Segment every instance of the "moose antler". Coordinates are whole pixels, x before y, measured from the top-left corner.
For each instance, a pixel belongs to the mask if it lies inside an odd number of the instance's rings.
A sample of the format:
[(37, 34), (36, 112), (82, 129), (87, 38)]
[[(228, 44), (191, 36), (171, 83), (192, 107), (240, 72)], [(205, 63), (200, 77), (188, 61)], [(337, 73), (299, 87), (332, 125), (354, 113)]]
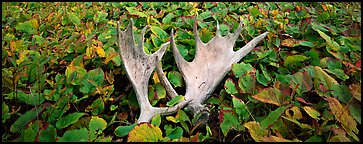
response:
[(124, 69), (126, 70), (127, 76), (131, 83), (133, 87), (137, 97), (140, 107), (140, 115), (137, 123), (145, 122), (149, 122), (154, 115), (159, 114), (165, 115), (175, 113), (179, 109), (185, 106), (190, 101), (183, 101), (172, 107), (153, 107), (150, 103), (148, 99), (148, 81), (153, 71), (165, 52), (166, 48), (169, 44), (169, 42), (163, 44), (159, 50), (154, 53), (150, 55), (146, 54), (143, 48), (144, 42), (144, 36), (147, 26), (143, 28), (141, 36), (141, 41), (136, 48), (134, 40), (134, 35), (132, 30), (133, 24), (133, 19), (131, 19), (129, 25), (125, 31), (120, 31), (120, 25), (117, 21), (117, 31), (118, 45), (123, 63)]
[[(181, 55), (174, 42), (173, 29), (171, 33), (171, 42), (173, 50), (173, 54), (177, 65), (186, 83), (186, 87), (185, 100), (192, 100), (186, 107), (192, 112), (193, 116), (197, 116), (197, 123), (201, 122), (206, 123), (209, 116), (208, 108), (201, 105), (213, 92), (216, 87), (227, 73), (231, 70), (232, 64), (237, 63), (255, 47), (257, 43), (263, 39), (268, 33), (268, 31), (258, 36), (251, 41), (239, 50), (235, 52), (233, 50), (233, 46), (241, 31), (242, 20), (237, 30), (233, 34), (229, 33), (223, 37), (220, 34), (218, 21), (217, 24), (216, 36), (211, 39), (208, 43), (203, 43), (200, 38), (197, 31), (197, 21), (195, 20), (193, 28), (195, 40), (196, 40), (196, 55), (192, 62), (187, 62)], [(174, 96), (177, 95), (171, 86), (166, 77), (163, 73), (160, 65), (157, 65), (157, 69), (158, 75), (170, 96)]]

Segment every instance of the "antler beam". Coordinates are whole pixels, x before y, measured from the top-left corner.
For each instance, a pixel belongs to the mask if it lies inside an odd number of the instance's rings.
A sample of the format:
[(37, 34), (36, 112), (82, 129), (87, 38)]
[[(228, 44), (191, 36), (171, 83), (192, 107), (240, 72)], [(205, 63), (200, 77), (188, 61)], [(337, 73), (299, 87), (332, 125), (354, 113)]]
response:
[[(196, 55), (192, 62), (187, 62), (181, 55), (175, 44), (174, 38), (172, 29), (171, 36), (171, 43), (173, 50), (173, 54), (177, 65), (186, 83), (186, 90), (185, 99), (192, 101), (186, 106), (192, 111), (193, 115), (198, 117), (197, 123), (201, 122), (205, 123), (208, 119), (209, 115), (209, 111), (207, 107), (202, 106), (203, 102), (212, 94), (216, 87), (227, 73), (231, 70), (232, 64), (236, 63), (242, 59), (246, 55), (269, 33), (267, 31), (255, 38), (239, 50), (235, 52), (233, 50), (233, 46), (241, 31), (242, 20), (237, 30), (233, 34), (229, 33), (223, 37), (220, 34), (218, 21), (217, 24), (216, 36), (214, 37), (207, 43), (202, 42), (197, 31), (197, 24), (196, 19), (193, 28), (194, 35), (196, 42)], [(167, 80), (165, 76), (162, 72), (161, 67), (157, 65), (158, 74), (167, 89), (172, 89), (171, 85), (166, 82)], [(174, 90), (169, 90), (170, 95), (176, 95)]]
[(149, 122), (156, 114), (168, 115), (174, 113), (179, 109), (185, 106), (189, 101), (183, 101), (172, 107), (153, 107), (150, 103), (148, 99), (148, 81), (150, 77), (156, 66), (161, 59), (165, 52), (166, 48), (169, 44), (169, 42), (163, 44), (159, 50), (154, 53), (150, 55), (146, 54), (143, 48), (144, 42), (144, 36), (147, 26), (143, 28), (141, 36), (141, 40), (137, 47), (136, 45), (135, 47), (134, 36), (132, 29), (133, 25), (133, 21), (131, 18), (129, 25), (125, 31), (120, 31), (120, 25), (117, 21), (117, 28), (118, 36), (117, 34), (118, 41), (118, 45), (123, 63), (123, 66), (132, 85), (135, 91), (138, 101), (140, 105), (140, 116), (137, 123), (145, 122)]

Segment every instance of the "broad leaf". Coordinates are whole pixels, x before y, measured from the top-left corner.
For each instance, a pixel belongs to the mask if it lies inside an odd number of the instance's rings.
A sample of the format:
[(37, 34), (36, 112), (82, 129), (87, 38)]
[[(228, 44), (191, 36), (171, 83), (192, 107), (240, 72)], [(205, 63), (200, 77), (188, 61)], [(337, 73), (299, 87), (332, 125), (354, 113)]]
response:
[(172, 71), (168, 73), (168, 78), (171, 84), (173, 84), (174, 87), (182, 87), (183, 85), (183, 80), (182, 76), (179, 72), (175, 71)]
[(233, 107), (236, 109), (236, 113), (238, 114), (241, 119), (246, 120), (250, 117), (250, 112), (249, 114), (248, 109), (244, 102), (240, 99), (234, 96), (232, 96)]
[(281, 106), (282, 105), (284, 101), (284, 97), (282, 93), (279, 89), (273, 88), (269, 87), (271, 88), (267, 88), (261, 91), (257, 94), (252, 96), (254, 98), (262, 102), (272, 104), (279, 106)]
[(99, 130), (99, 132), (101, 132), (106, 128), (107, 124), (107, 122), (102, 118), (97, 117), (99, 116), (92, 116), (92, 117), (89, 123), (89, 129), (90, 131), (94, 131)]
[(250, 73), (255, 72), (255, 71), (251, 64), (247, 63), (249, 64), (246, 64), (242, 62), (241, 63), (235, 64), (232, 65), (232, 71), (235, 76), (236, 77), (238, 78), (242, 76)]
[(28, 111), (19, 117), (10, 128), (10, 131), (14, 133), (18, 132), (24, 128), (26, 124), (28, 124), (31, 120), (35, 119), (38, 113), (40, 112), (41, 108), (37, 108), (39, 109), (33, 109), (29, 111)]
[(115, 135), (118, 137), (123, 137), (127, 135), (128, 135), (128, 133), (138, 124), (136, 123), (128, 126), (118, 126), (114, 131)]
[(352, 93), (353, 97), (360, 101), (361, 101), (361, 84), (360, 83), (358, 84), (353, 84), (349, 86), (350, 92)]
[(236, 86), (232, 79), (230, 78), (228, 78), (225, 83), (224, 87), (227, 93), (230, 94), (237, 94), (238, 92), (236, 88)]
[(288, 107), (282, 106), (280, 106), (280, 107), (273, 111), (269, 113), (269, 115), (264, 119), (260, 122), (262, 128), (265, 129), (266, 129), (272, 126), (275, 122), (276, 121), (277, 121), (286, 109)]
[(331, 110), (335, 117), (342, 125), (346, 132), (356, 140), (359, 141), (359, 139), (354, 133), (358, 134), (359, 131), (356, 126), (357, 126), (357, 124), (353, 117), (350, 115), (349, 110), (350, 109), (345, 109), (345, 107), (343, 107), (337, 99), (331, 97), (327, 97), (328, 103)]
[(242, 129), (241, 128), (240, 125), (241, 125), (239, 121), (237, 116), (232, 113), (232, 111), (222, 111), (219, 113), (223, 113), (223, 120), (221, 124), (220, 125), (223, 135), (226, 136), (229, 130), (233, 129), (238, 130)]
[(317, 92), (320, 96), (328, 96), (330, 94), (329, 91), (330, 90), (331, 90), (333, 85), (339, 83), (320, 68), (321, 67), (315, 66), (315, 69), (314, 74), (315, 72), (314, 79), (314, 87)]
[(303, 55), (292, 55), (294, 56), (289, 56), (285, 59), (284, 64), (285, 67), (287, 67), (291, 65), (292, 67), (292, 65), (296, 65), (303, 61), (304, 61), (309, 58)]
[(244, 123), (244, 125), (248, 130), (251, 136), (256, 142), (260, 142), (263, 141), (263, 137), (264, 137), (268, 135), (268, 131), (260, 126), (260, 123), (259, 123), (255, 121), (249, 121), (251, 122)]
[(282, 115), (283, 118), (292, 122), (296, 124), (303, 129), (314, 129), (312, 127), (307, 124), (303, 124), (298, 121), (295, 119), (290, 118), (283, 116)]
[(179, 95), (173, 98), (168, 102), (165, 104), (168, 106), (173, 106), (178, 103), (184, 100), (184, 96)]
[(143, 124), (139, 124), (132, 129), (129, 133), (127, 141), (130, 142), (156, 142), (160, 141), (163, 137), (162, 136), (162, 132), (159, 127), (152, 125), (154, 124), (146, 123), (141, 123)]
[(80, 113), (76, 112), (71, 114), (70, 114), (64, 117), (63, 117), (57, 121), (56, 125), (57, 129), (62, 129), (72, 124), (77, 122), (78, 121), (80, 117), (81, 117), (86, 113)]
[(303, 108), (308, 115), (315, 119), (319, 120), (320, 113), (313, 108), (308, 106), (304, 106)]
[(63, 137), (62, 137), (57, 141), (62, 142), (87, 142), (89, 141), (89, 137), (87, 136), (89, 136), (88, 131), (86, 128), (80, 128), (82, 129), (72, 130), (66, 131), (63, 135)]

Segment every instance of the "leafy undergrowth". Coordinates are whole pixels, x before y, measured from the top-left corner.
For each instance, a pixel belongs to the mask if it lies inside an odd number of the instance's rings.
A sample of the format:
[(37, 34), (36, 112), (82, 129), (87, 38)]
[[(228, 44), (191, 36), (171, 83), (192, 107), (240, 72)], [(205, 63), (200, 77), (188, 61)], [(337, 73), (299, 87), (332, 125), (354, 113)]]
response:
[[(306, 2), (284, 3), (256, 3), (252, 2), (228, 3), (193, 2), (149, 3), (144, 2), (116, 3), (46, 3), (2, 2), (2, 141), (141, 141), (302, 141), (306, 142), (347, 141), (360, 141), (361, 133), (361, 12), (360, 3), (314, 3)], [(205, 103), (210, 110), (210, 117), (207, 125), (193, 124), (194, 120), (185, 109), (179, 110), (176, 114), (168, 116), (155, 116), (150, 123), (135, 124), (140, 112), (135, 95), (122, 67), (116, 40), (116, 21), (120, 20), (123, 31), (132, 17), (135, 22), (135, 42), (139, 41), (142, 28), (147, 25), (151, 26), (146, 33), (144, 48), (149, 53), (155, 52), (164, 43), (170, 40), (170, 31), (174, 28), (176, 45), (186, 60), (191, 61), (195, 53), (195, 43), (192, 31), (195, 16), (202, 42), (208, 42), (215, 34), (217, 20), (220, 24), (220, 28), (222, 36), (237, 29), (240, 19), (244, 20), (241, 34), (235, 45), (235, 51), (263, 32), (270, 31), (269, 35), (250, 53), (237, 64), (234, 64), (231, 71), (216, 89), (214, 93)], [(164, 70), (178, 93), (185, 93), (185, 84), (177, 68), (169, 47), (162, 61)], [(164, 88), (155, 73), (149, 80), (149, 101), (154, 106), (168, 106), (169, 99)]]

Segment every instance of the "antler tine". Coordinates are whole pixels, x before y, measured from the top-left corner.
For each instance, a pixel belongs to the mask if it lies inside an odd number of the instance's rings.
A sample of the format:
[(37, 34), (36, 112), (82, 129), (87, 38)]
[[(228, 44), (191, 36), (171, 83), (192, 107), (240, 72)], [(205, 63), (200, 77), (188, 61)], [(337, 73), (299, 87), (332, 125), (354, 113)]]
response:
[(164, 43), (159, 50), (154, 53), (150, 55), (145, 53), (143, 48), (144, 40), (144, 36), (147, 26), (143, 28), (141, 35), (141, 41), (136, 48), (134, 41), (134, 37), (132, 29), (133, 23), (132, 18), (127, 28), (124, 32), (120, 31), (120, 22), (117, 22), (118, 40), (118, 46), (120, 49), (121, 58), (123, 62), (123, 66), (132, 85), (135, 91), (136, 96), (140, 107), (140, 115), (137, 123), (145, 122), (149, 122), (154, 115), (159, 114), (164, 115), (174, 113), (179, 109), (191, 101), (183, 101), (172, 107), (167, 107), (161, 108), (153, 107), (150, 103), (148, 99), (148, 81), (152, 73), (157, 65), (154, 64), (159, 63), (166, 50), (166, 48), (170, 42)]
[(232, 38), (234, 42), (236, 41), (239, 36), (242, 29), (242, 20), (241, 20), (237, 29), (233, 34), (233, 38)]
[(219, 23), (217, 19), (216, 23), (217, 21), (216, 32), (216, 36), (221, 37)]
[(177, 96), (178, 95), (175, 90), (174, 90), (172, 86), (166, 77), (162, 69), (162, 66), (160, 60), (157, 60), (156, 64), (156, 68), (159, 79), (162, 85), (165, 87), (166, 91), (171, 98), (173, 98)]
[(235, 53), (235, 54), (232, 60), (230, 61), (233, 63), (235, 63), (239, 61), (240, 60), (250, 52), (259, 42), (267, 36), (269, 32), (266, 32), (256, 37), (244, 46), (239, 50), (236, 52)]
[(183, 75), (183, 72), (187, 70), (188, 64), (188, 62), (183, 58), (178, 49), (176, 45), (174, 40), (173, 29), (171, 31), (171, 41), (170, 41), (172, 46), (174, 58), (176, 62), (177, 66), (181, 72), (181, 74), (184, 76), (182, 77), (186, 77)]

